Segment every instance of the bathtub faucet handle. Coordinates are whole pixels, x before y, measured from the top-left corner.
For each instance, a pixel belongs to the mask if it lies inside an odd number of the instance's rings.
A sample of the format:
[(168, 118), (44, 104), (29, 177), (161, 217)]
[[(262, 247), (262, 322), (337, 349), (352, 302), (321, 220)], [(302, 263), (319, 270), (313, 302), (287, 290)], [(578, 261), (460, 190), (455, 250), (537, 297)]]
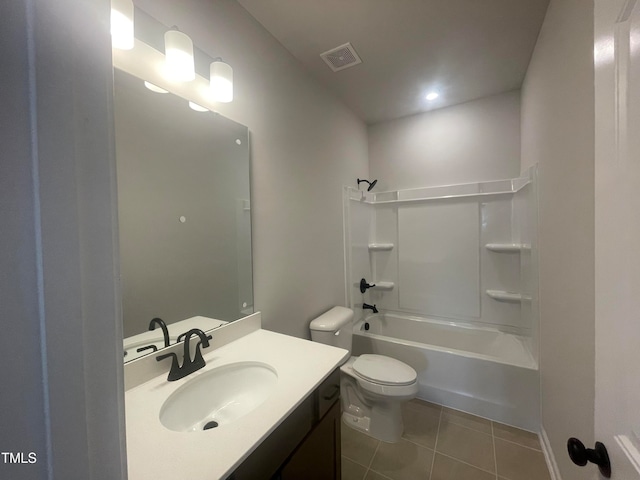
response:
[(375, 303), (374, 305), (370, 305), (364, 302), (362, 306), (363, 310), (370, 309), (374, 314), (378, 313), (378, 308), (377, 310)]
[(360, 292), (364, 294), (368, 288), (375, 287), (375, 284), (368, 284), (364, 278), (362, 278), (360, 282)]

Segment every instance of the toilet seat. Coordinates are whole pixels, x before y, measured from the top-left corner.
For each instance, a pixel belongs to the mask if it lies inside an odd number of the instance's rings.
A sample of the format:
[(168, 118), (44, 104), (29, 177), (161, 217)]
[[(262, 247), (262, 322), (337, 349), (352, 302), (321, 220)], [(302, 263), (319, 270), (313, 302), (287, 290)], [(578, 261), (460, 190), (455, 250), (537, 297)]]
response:
[(371, 354), (363, 354), (356, 359), (352, 366), (354, 373), (363, 379), (379, 385), (390, 386), (406, 386), (415, 383), (417, 378), (417, 373), (412, 367), (398, 360), (386, 356)]

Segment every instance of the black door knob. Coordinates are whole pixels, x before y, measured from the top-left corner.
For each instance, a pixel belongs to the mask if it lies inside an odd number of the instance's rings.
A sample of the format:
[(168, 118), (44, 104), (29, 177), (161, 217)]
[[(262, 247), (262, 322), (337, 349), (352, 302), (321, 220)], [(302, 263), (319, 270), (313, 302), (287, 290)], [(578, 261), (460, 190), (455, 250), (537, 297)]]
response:
[(582, 442), (579, 439), (572, 437), (567, 442), (568, 453), (573, 463), (580, 466), (584, 466), (589, 462), (598, 465), (600, 472), (605, 478), (611, 478), (611, 465), (607, 450), (604, 444), (596, 441), (594, 449), (586, 448)]

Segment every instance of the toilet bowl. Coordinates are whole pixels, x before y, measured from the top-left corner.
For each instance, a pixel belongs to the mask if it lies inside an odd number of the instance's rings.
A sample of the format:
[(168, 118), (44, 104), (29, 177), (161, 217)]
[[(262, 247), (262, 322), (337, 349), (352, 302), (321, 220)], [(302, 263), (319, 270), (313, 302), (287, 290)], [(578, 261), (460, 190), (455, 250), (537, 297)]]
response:
[[(380, 440), (393, 443), (399, 440), (403, 432), (401, 408), (402, 403), (415, 397), (418, 391), (417, 374), (413, 368), (398, 360), (386, 356), (371, 354), (365, 354), (360, 356), (350, 356), (340, 368), (341, 376), (340, 385), (341, 389), (342, 419), (349, 426)], [(335, 307), (312, 321), (310, 325), (312, 340), (346, 349), (351, 352), (353, 310), (343, 307)]]

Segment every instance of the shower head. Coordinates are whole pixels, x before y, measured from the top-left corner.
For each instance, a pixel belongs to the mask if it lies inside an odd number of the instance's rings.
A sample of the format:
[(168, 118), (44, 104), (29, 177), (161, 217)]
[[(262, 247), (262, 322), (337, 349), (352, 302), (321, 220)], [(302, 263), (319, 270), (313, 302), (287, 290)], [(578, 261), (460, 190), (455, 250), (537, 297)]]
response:
[(369, 184), (367, 191), (371, 191), (373, 189), (377, 182), (377, 179), (372, 181), (369, 181), (365, 179), (357, 179), (358, 187), (360, 183), (364, 182), (368, 184)]

